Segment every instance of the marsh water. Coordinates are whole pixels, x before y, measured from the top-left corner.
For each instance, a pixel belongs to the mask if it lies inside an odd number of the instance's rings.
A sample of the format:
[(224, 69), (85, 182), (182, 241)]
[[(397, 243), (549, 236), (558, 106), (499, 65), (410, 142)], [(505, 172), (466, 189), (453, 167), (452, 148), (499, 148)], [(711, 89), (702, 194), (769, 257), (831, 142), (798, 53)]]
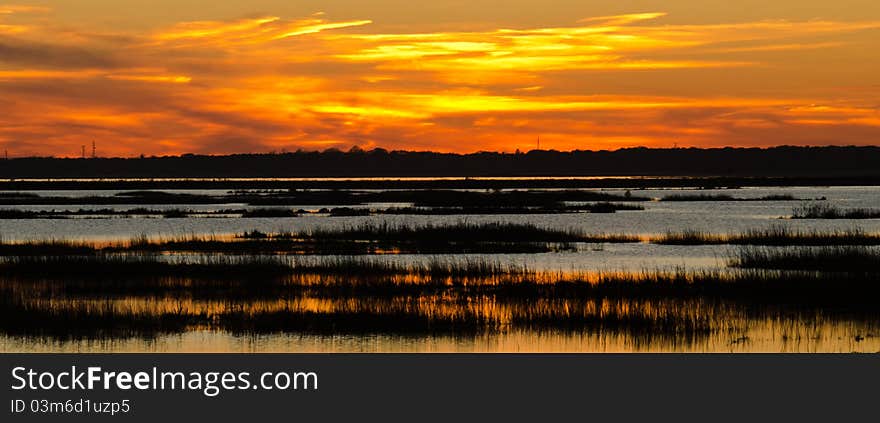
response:
[[(794, 304), (757, 305), (744, 301), (692, 298), (508, 298), (441, 293), (398, 297), (334, 297), (299, 295), (238, 297), (174, 290), (164, 293), (134, 294), (81, 291), (70, 281), (23, 282), (3, 276), (0, 287), (14, 307), (30, 311), (40, 308), (53, 311), (40, 316), (62, 329), (19, 331), (8, 329), (0, 337), (0, 351), (159, 352), (231, 351), (236, 352), (573, 352), (683, 351), (688, 352), (880, 352), (880, 306), (869, 310), (803, 309)], [(790, 219), (793, 208), (808, 202), (824, 202), (844, 209), (880, 207), (880, 187), (747, 187), (735, 189), (592, 189), (599, 192), (652, 198), (640, 204), (645, 210), (602, 213), (411, 215), (376, 214), (369, 216), (333, 217), (318, 213), (286, 218), (98, 216), (57, 219), (0, 219), (0, 235), (5, 242), (44, 240), (124, 241), (135, 237), (166, 238), (198, 235), (228, 237), (255, 230), (267, 233), (299, 230), (351, 228), (367, 223), (406, 226), (499, 222), (521, 223), (591, 234), (625, 234), (648, 238), (670, 232), (699, 231), (716, 234), (734, 234), (749, 230), (777, 227), (817, 231), (854, 230), (880, 233), (880, 219)], [(482, 260), (527, 267), (535, 271), (563, 273), (725, 270), (734, 245), (667, 245), (640, 243), (580, 243), (575, 250), (529, 254), (386, 254), (373, 259), (399, 263)], [(388, 316), (389, 330), (342, 323), (293, 329), (277, 327), (263, 316), (302, 313)], [(112, 209), (116, 210), (185, 208), (196, 212), (256, 207), (246, 204), (181, 204), (95, 205), (73, 201), (60, 205), (5, 205), (0, 208), (22, 210)], [(136, 330), (130, 319), (161, 315), (190, 315), (186, 324), (154, 331)], [(70, 316), (101, 315), (117, 321), (90, 333), (72, 330), (65, 334), (65, 313)], [(742, 200), (785, 194), (796, 200), (748, 201), (659, 201), (666, 196), (730, 194)], [(31, 191), (39, 196), (79, 198), (117, 195), (120, 191)], [(215, 324), (214, 319), (234, 313), (265, 323)], [(175, 193), (222, 196), (227, 190), (166, 190)], [(349, 206), (372, 209), (412, 206), (404, 202)], [(314, 211), (335, 205), (303, 204), (284, 207)], [(170, 279), (166, 286), (189, 286), (190, 281)], [(346, 283), (345, 276), (335, 276), (334, 283)]]

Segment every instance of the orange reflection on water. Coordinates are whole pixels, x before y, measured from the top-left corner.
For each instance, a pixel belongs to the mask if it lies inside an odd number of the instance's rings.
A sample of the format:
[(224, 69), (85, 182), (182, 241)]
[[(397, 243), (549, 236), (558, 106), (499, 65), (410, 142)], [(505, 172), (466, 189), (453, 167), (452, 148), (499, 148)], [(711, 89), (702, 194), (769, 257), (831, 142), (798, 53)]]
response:
[[(29, 313), (46, 325), (74, 325), (77, 320), (108, 329), (134, 327), (156, 319), (159, 333), (139, 332), (140, 345), (122, 332), (106, 332), (101, 342), (90, 336), (53, 342), (53, 337), (17, 335), (12, 331), (0, 337), (0, 345), (11, 350), (39, 350), (54, 342), (60, 347), (91, 351), (124, 350), (138, 345), (144, 350), (174, 351), (211, 349), (233, 344), (259, 351), (277, 351), (281, 349), (348, 351), (374, 348), (378, 351), (805, 351), (865, 351), (878, 347), (878, 319), (868, 315), (836, 315), (814, 310), (788, 311), (771, 307), (750, 307), (734, 302), (707, 299), (579, 297), (561, 298), (526, 298), (467, 293), (448, 289), (434, 294), (378, 296), (284, 295), (273, 298), (201, 298), (185, 294), (109, 296), (96, 294), (72, 295), (51, 281), (26, 283), (3, 280), (4, 313)], [(345, 327), (345, 316), (389, 316), (391, 320), (376, 320), (377, 327)], [(326, 277), (307, 275), (284, 282), (293, 285), (328, 284)], [(310, 328), (341, 326), (326, 333), (301, 332), (295, 319), (309, 319)], [(432, 283), (417, 275), (400, 275), (399, 283), (425, 284)], [(164, 288), (187, 286), (187, 281), (164, 281)], [(541, 283), (558, 283), (554, 275)], [(247, 322), (267, 322), (264, 328)], [(170, 318), (174, 326), (160, 326)], [(397, 327), (396, 318), (408, 320)], [(476, 278), (464, 284), (481, 284)], [(461, 287), (462, 281), (448, 281)], [(192, 344), (199, 338), (206, 344)]]

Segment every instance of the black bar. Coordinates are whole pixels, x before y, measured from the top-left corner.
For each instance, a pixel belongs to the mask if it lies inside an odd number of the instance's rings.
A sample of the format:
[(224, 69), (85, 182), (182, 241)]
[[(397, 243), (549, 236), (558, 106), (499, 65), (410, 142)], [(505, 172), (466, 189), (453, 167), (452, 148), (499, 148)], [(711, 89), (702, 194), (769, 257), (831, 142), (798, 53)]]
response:
[[(5, 390), (3, 421), (93, 421), (97, 418), (118, 421), (290, 421), (540, 421), (702, 421), (791, 421), (800, 420), (850, 421), (876, 412), (876, 382), (880, 373), (880, 355), (677, 355), (649, 355), (391, 354), (278, 354), (256, 355), (216, 354), (118, 355), (0, 354)], [(31, 368), (38, 372), (70, 370), (71, 366), (83, 369), (94, 365), (108, 372), (176, 372), (250, 372), (254, 379), (264, 372), (315, 372), (318, 389), (282, 390), (225, 390), (211, 397), (202, 390), (112, 390), (41, 391), (11, 389), (21, 382), (11, 376), (15, 367)], [(48, 403), (82, 399), (110, 403), (128, 399), (130, 411), (113, 416), (97, 414), (56, 414), (12, 413), (13, 400), (22, 400), (28, 408), (34, 399), (46, 399)]]

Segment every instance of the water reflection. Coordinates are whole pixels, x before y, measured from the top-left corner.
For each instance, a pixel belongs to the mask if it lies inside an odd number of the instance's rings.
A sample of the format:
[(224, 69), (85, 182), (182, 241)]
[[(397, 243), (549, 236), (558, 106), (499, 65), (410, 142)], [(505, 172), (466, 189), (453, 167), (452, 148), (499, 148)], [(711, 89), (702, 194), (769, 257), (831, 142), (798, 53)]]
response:
[[(25, 280), (0, 279), (0, 314), (4, 315), (0, 347), (4, 351), (254, 351), (258, 352), (281, 351), (423, 351), (540, 351), (651, 351), (880, 352), (880, 316), (874, 309), (841, 311), (828, 308), (779, 304), (759, 304), (709, 296), (676, 297), (618, 296), (562, 293), (524, 296), (465, 289), (470, 286), (499, 284), (497, 278), (484, 278), (428, 280), (424, 275), (397, 275), (393, 283), (403, 287), (417, 285), (449, 288), (402, 290), (372, 296), (368, 291), (349, 292), (321, 288), (329, 286), (373, 286), (379, 282), (335, 276), (305, 275), (283, 281), (273, 290), (270, 285), (252, 286), (251, 290), (269, 289), (268, 295), (243, 298), (231, 290), (203, 296), (198, 284), (186, 279), (163, 278), (141, 290), (105, 290), (90, 281)], [(558, 284), (557, 275), (544, 278), (541, 284)], [(115, 281), (129, 288), (134, 282)]]
[[(554, 287), (577, 271), (579, 279), (593, 283), (611, 269), (625, 272), (722, 269), (731, 247), (720, 245), (691, 246), (605, 243), (579, 246), (576, 251), (530, 254), (383, 255), (383, 262), (412, 266), (438, 260), (468, 260), (511, 263), (543, 273), (495, 276), (433, 275), (410, 273), (378, 276), (307, 274), (271, 281), (248, 281), (176, 278), (64, 280), (0, 278), (0, 351), (88, 352), (105, 351), (369, 352), (522, 351), (556, 352), (569, 351), (830, 352), (880, 352), (880, 312), (872, 296), (842, 297), (829, 285), (829, 300), (839, 300), (838, 304), (808, 304), (788, 299), (786, 291), (765, 302), (758, 285), (743, 296), (642, 294), (623, 288), (619, 294), (573, 289), (532, 289), (526, 281)], [(490, 222), (533, 223), (550, 228), (596, 234), (630, 234), (646, 236), (689, 230), (726, 234), (780, 225), (816, 231), (859, 228), (869, 232), (880, 232), (880, 220), (784, 220), (797, 201), (651, 202), (641, 211), (598, 214), (325, 217), (309, 216), (290, 218), (77, 219), (1, 220), (0, 227), (4, 240), (81, 239), (118, 242), (142, 235), (164, 237), (207, 235), (223, 239), (248, 231), (275, 232), (350, 227), (366, 223), (416, 226)], [(874, 207), (880, 203), (880, 191), (873, 187), (789, 187), (737, 189), (736, 198), (789, 194), (800, 199), (826, 197), (828, 202), (843, 208)], [(641, 190), (635, 194), (658, 198), (675, 194), (720, 194), (722, 190)], [(61, 191), (41, 194), (62, 196), (110, 195), (114, 192)], [(26, 210), (76, 209), (79, 205), (10, 206)], [(185, 208), (205, 212), (230, 208), (229, 204), (199, 204)], [(183, 193), (222, 195), (227, 191), (179, 190)], [(168, 260), (199, 260), (198, 255), (179, 255)], [(171, 205), (137, 205), (155, 210)], [(102, 207), (129, 209), (134, 206), (107, 205)], [(480, 288), (504, 285), (505, 290)], [(319, 262), (324, 256), (308, 258)]]
[[(53, 239), (88, 239), (92, 240), (127, 239), (141, 235), (173, 237), (184, 235), (205, 235), (239, 233), (254, 230), (273, 232), (295, 229), (307, 230), (358, 226), (366, 222), (416, 226), (425, 224), (442, 225), (466, 221), (476, 224), (488, 222), (534, 223), (554, 229), (571, 229), (592, 233), (654, 235), (690, 229), (715, 233), (737, 233), (745, 230), (763, 228), (782, 223), (795, 229), (844, 230), (857, 226), (869, 232), (880, 232), (880, 219), (854, 221), (845, 219), (792, 221), (779, 218), (790, 216), (798, 201), (727, 201), (671, 202), (654, 201), (642, 203), (644, 211), (590, 214), (430, 216), (392, 215), (337, 217), (323, 217), (308, 215), (290, 218), (259, 218), (105, 219), (80, 219), (0, 220), (0, 231), (6, 240)], [(875, 187), (778, 187), (774, 188), (746, 188), (733, 191), (736, 197), (755, 198), (776, 195), (791, 195), (797, 198), (827, 198), (827, 203), (842, 208), (870, 208), (880, 204), (880, 191)], [(108, 205), (94, 206), (83, 205), (0, 206), (24, 210), (39, 210), (97, 208), (124, 210), (140, 207), (152, 209), (180, 208), (180, 205)], [(730, 194), (731, 190), (682, 190), (678, 189), (652, 190), (635, 193), (655, 198), (676, 195), (698, 194), (703, 195)], [(183, 208), (199, 211), (213, 211), (246, 206), (242, 204), (215, 204), (211, 205), (187, 205)], [(86, 196), (95, 192), (89, 191), (66, 191), (69, 196)], [(305, 208), (314, 209), (316, 205), (289, 205), (291, 209)], [(623, 195), (625, 189), (601, 191)]]

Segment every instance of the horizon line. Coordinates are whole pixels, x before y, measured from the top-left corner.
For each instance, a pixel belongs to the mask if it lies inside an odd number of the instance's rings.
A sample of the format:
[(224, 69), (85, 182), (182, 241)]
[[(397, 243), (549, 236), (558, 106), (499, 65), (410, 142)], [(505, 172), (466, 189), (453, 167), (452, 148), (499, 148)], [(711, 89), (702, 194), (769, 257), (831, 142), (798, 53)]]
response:
[(583, 153), (597, 153), (604, 152), (611, 153), (635, 150), (667, 151), (674, 150), (699, 150), (703, 151), (724, 150), (770, 150), (783, 148), (814, 149), (846, 148), (850, 149), (863, 148), (880, 148), (880, 144), (866, 145), (835, 145), (831, 144), (823, 145), (803, 145), (781, 144), (772, 146), (756, 146), (752, 147), (740, 146), (706, 147), (649, 147), (645, 146), (625, 147), (614, 149), (601, 149), (597, 150), (587, 149), (558, 150), (554, 149), (533, 149), (526, 151), (501, 151), (481, 150), (463, 153), (459, 152), (445, 152), (430, 150), (411, 150), (399, 149), (391, 150), (380, 147), (364, 149), (356, 145), (346, 151), (333, 147), (322, 150), (308, 150), (300, 148), (294, 151), (288, 151), (284, 149), (279, 151), (227, 153), (219, 154), (190, 152), (173, 155), (147, 155), (143, 154), (132, 156), (39, 156), (35, 155), (14, 157), (10, 157), (8, 150), (4, 150), (4, 160), (39, 159), (72, 160), (121, 159), (152, 159), (175, 158), (210, 157), (261, 156), (276, 156), (302, 154), (367, 154), (383, 151), (388, 154), (400, 153), (421, 154), (430, 154), (450, 156), (468, 156), (485, 154), (508, 155), (525, 155), (535, 153), (558, 153), (562, 154)]

